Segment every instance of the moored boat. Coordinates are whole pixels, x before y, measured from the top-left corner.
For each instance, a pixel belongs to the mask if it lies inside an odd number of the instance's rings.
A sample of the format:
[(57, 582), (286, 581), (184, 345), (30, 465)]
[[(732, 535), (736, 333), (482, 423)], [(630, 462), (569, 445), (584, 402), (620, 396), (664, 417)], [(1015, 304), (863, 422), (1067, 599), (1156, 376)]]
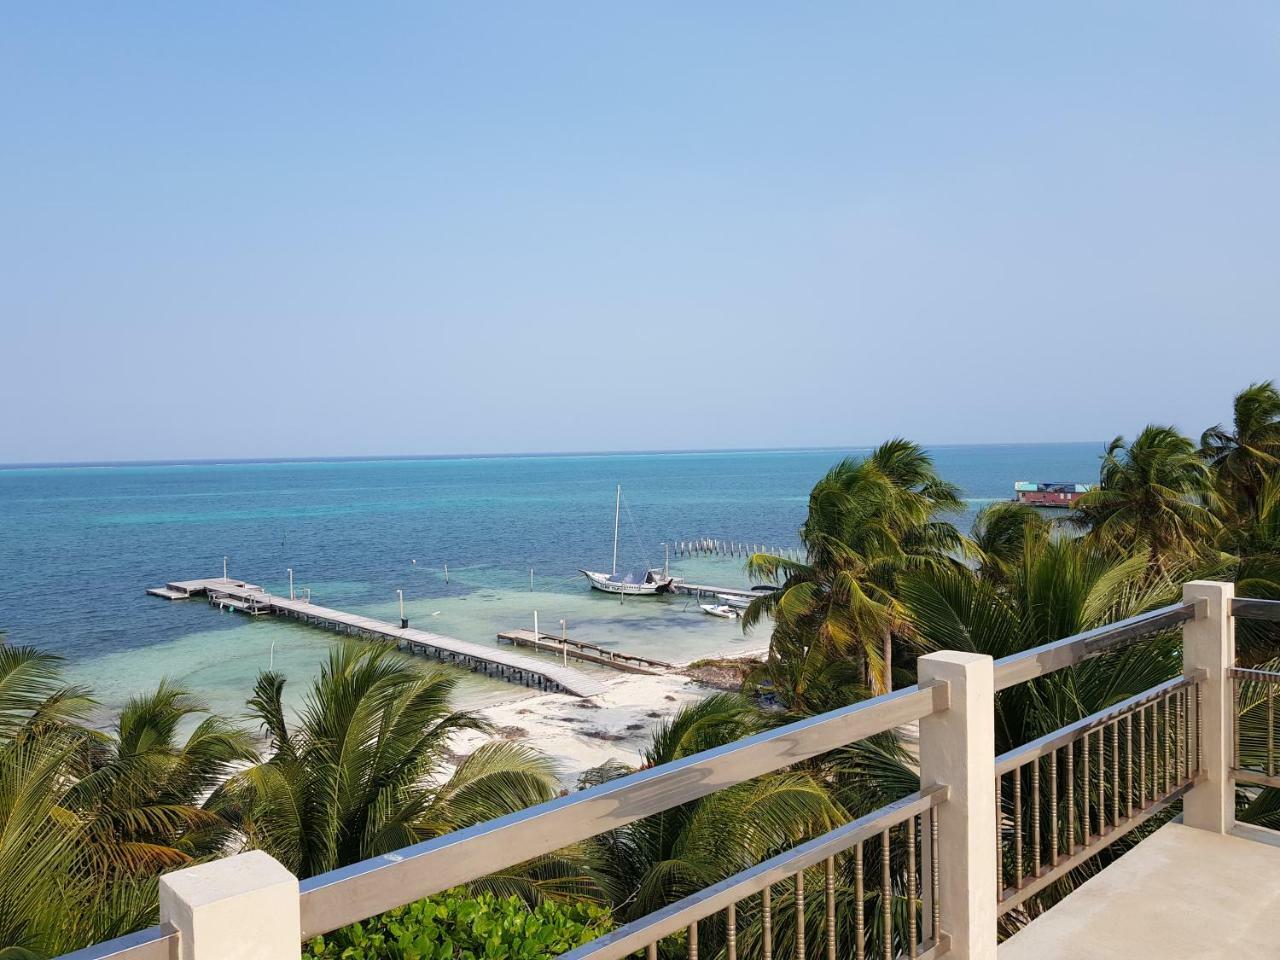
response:
[(618, 484), (616, 496), (612, 571), (608, 574), (580, 569), (592, 588), (606, 593), (639, 596), (666, 594), (671, 591), (674, 580), (669, 574), (667, 567), (660, 569), (649, 569), (642, 574), (634, 573), (618, 574), (618, 543), (621, 495), (621, 488)]
[(727, 619), (735, 619), (739, 616), (740, 611), (726, 604), (700, 604), (700, 609), (706, 614), (717, 617)]

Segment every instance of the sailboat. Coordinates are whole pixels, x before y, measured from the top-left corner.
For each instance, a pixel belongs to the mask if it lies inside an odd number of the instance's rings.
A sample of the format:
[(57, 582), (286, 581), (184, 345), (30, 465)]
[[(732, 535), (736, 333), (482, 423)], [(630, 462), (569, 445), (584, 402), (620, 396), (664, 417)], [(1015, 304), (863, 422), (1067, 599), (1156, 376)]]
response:
[(656, 595), (670, 592), (675, 580), (669, 574), (667, 561), (662, 569), (649, 569), (642, 574), (636, 573), (625, 573), (619, 576), (617, 563), (621, 492), (621, 486), (618, 484), (616, 496), (612, 571), (608, 574), (580, 569), (593, 589), (613, 594), (632, 595)]

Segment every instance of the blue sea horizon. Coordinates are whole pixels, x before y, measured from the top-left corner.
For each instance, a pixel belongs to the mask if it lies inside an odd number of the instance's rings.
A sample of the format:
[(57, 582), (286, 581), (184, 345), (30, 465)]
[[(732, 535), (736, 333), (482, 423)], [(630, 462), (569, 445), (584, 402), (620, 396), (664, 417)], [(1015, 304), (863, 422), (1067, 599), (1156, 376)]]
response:
[[(10, 643), (33, 645), (66, 658), (69, 677), (93, 687), (106, 713), (165, 676), (181, 681), (223, 713), (240, 712), (259, 669), (283, 669), (295, 696), (327, 655), (333, 637), (297, 624), (219, 613), (202, 603), (164, 601), (144, 595), (145, 588), (173, 580), (220, 575), (225, 555), (232, 574), (286, 594), (290, 567), (298, 590), (309, 588), (317, 603), (391, 620), (398, 616), (396, 590), (404, 590), (407, 614), (417, 627), (491, 645), (498, 630), (529, 626), (536, 608), (544, 629), (558, 629), (561, 618), (577, 638), (674, 661), (765, 645), (767, 633), (744, 639), (737, 624), (704, 616), (687, 598), (619, 601), (588, 590), (579, 568), (609, 569), (615, 484), (623, 486), (620, 566), (660, 566), (666, 544), (703, 537), (793, 549), (810, 487), (840, 456), (866, 453), (867, 447), (793, 449), (196, 461), (121, 464), (23, 465), (0, 470), (0, 626)], [(981, 505), (1010, 497), (1014, 480), (1095, 480), (1102, 443), (939, 445), (930, 448), (942, 475), (959, 486), (967, 502), (966, 524)], [(672, 557), (672, 571), (704, 583), (746, 585), (740, 559)], [(511, 695), (503, 682), (463, 674), (459, 698), (474, 705)]]

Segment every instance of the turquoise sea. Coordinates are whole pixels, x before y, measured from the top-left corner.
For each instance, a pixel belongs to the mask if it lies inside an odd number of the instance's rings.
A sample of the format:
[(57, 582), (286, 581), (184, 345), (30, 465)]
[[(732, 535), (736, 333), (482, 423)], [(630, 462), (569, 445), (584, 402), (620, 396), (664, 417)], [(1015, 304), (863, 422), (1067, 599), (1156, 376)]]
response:
[[(225, 555), (232, 575), (286, 594), (288, 567), (317, 603), (391, 620), (398, 616), (396, 590), (402, 588), (413, 625), (475, 642), (495, 643), (497, 630), (530, 625), (536, 608), (543, 629), (556, 630), (564, 618), (573, 637), (665, 659), (683, 659), (764, 644), (765, 636), (744, 641), (737, 624), (708, 617), (685, 597), (620, 601), (589, 590), (577, 568), (609, 569), (616, 483), (623, 486), (620, 566), (661, 565), (663, 543), (706, 537), (786, 548), (794, 545), (810, 485), (837, 459), (865, 449), (776, 451), (21, 467), (0, 469), (0, 626), (11, 643), (33, 644), (66, 657), (72, 679), (92, 686), (106, 714), (163, 676), (180, 679), (223, 713), (239, 713), (257, 672), (271, 664), (290, 676), (295, 697), (326, 655), (333, 638), (306, 626), (219, 612), (199, 601), (171, 602), (146, 596), (145, 589), (168, 581), (220, 575)], [(1015, 480), (1094, 480), (1101, 443), (938, 447), (931, 450), (942, 474), (962, 488), (973, 512), (990, 500), (1008, 498)], [(741, 561), (724, 557), (672, 559), (673, 572), (703, 582), (745, 585)], [(465, 674), (460, 697), (471, 705), (502, 698), (520, 689)]]

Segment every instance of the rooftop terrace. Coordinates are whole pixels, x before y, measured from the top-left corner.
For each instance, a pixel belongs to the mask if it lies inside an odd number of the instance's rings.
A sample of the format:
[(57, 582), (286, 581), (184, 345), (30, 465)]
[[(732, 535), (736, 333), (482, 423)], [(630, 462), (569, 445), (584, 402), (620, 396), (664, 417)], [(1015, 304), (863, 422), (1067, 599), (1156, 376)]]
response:
[[(974, 653), (942, 651), (918, 659), (919, 684), (645, 771), (502, 818), (300, 882), (260, 851), (173, 873), (161, 879), (161, 926), (70, 956), (130, 960), (296, 959), (300, 941), (877, 734), (919, 722), (919, 790), (625, 925), (563, 956), (575, 960), (665, 956), (726, 958), (949, 957), (964, 960), (1118, 957), (1272, 957), (1280, 938), (1280, 834), (1235, 823), (1238, 800), (1278, 786), (1274, 703), (1280, 674), (1235, 667), (1236, 618), (1280, 619), (1280, 603), (1235, 599), (1232, 583), (1187, 583), (1182, 602), (995, 661)], [(1001, 756), (995, 756), (995, 695), (1151, 636), (1178, 630), (1183, 634), (1180, 674)]]

